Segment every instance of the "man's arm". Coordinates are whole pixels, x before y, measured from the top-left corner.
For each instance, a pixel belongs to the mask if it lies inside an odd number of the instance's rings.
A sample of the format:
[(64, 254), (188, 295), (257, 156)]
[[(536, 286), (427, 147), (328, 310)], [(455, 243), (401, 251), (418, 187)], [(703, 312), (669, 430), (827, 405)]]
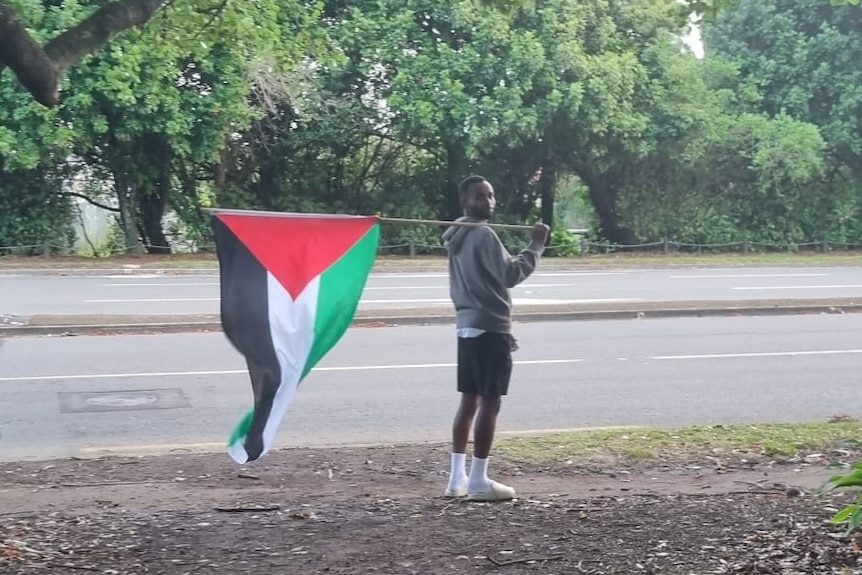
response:
[(487, 233), (483, 245), (484, 252), (483, 257), (486, 266), (494, 276), (500, 278), (508, 288), (512, 288), (524, 281), (533, 273), (544, 250), (544, 245), (547, 237), (548, 227), (543, 224), (538, 224), (534, 227), (530, 244), (516, 256), (510, 255), (494, 232)]

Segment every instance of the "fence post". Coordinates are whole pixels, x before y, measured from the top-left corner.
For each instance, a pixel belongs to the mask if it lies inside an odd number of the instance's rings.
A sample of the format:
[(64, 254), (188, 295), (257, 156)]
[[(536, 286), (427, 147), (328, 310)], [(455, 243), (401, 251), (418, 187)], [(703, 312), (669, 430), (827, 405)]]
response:
[(825, 240), (821, 240), (820, 244), (820, 248), (821, 252), (825, 253), (830, 250), (829, 249), (829, 245), (828, 240), (823, 239)]
[(747, 255), (748, 254), (750, 253), (750, 247), (748, 239), (746, 238), (743, 242), (743, 253)]
[(47, 259), (51, 258), (50, 257), (50, 242), (46, 239), (43, 243), (43, 256)]
[(412, 239), (408, 242), (409, 248), (409, 257), (411, 258), (415, 258), (416, 254), (416, 248), (415, 243)]
[(669, 241), (667, 237), (664, 237), (662, 241), (663, 241), (663, 246), (664, 254), (667, 255), (669, 254)]
[(582, 257), (586, 256), (588, 254), (589, 244), (586, 238), (581, 238), (580, 241), (580, 253)]

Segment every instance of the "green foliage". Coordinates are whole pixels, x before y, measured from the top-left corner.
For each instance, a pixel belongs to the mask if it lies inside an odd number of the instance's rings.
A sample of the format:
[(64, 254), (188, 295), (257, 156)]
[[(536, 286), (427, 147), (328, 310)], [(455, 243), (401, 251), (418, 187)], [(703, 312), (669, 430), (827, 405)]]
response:
[(47, 242), (52, 252), (70, 246), (71, 226), (71, 208), (69, 199), (60, 195), (61, 180), (48, 166), (41, 166), (35, 169), (6, 173), (0, 180), (0, 255), (15, 254), (20, 255), (41, 254), (45, 252)]
[[(71, 161), (83, 165), (112, 190), (121, 207), (124, 246), (167, 244), (162, 218), (173, 210), (181, 220), (173, 229), (199, 248), (211, 243), (204, 205), (310, 212), (376, 213), (395, 217), (447, 218), (458, 214), (454, 185), (469, 172), (489, 176), (497, 189), (499, 221), (518, 223), (555, 218), (553, 244), (566, 243), (565, 227), (587, 227), (615, 244), (652, 242), (664, 237), (683, 243), (725, 244), (743, 241), (787, 245), (822, 239), (851, 242), (862, 240), (862, 160), (860, 74), (862, 16), (857, 8), (796, 0), (679, 3), (638, 0), (536, 0), (499, 3), (482, 0), (336, 0), (317, 3), (271, 0), (249, 3), (214, 0), (176, 0), (142, 28), (124, 32), (73, 69), (63, 82), (63, 106), (51, 111), (33, 103), (8, 73), (0, 76), (0, 157), (3, 175), (27, 180), (19, 189), (39, 188), (41, 172), (62, 173)], [(100, 3), (92, 0), (48, 4), (35, 0), (15, 0), (32, 32), (43, 41), (82, 19)], [(714, 23), (706, 25), (707, 59), (699, 61), (681, 46), (689, 14), (714, 9)], [(439, 244), (439, 229), (384, 228), (383, 243)], [(523, 247), (523, 234), (500, 234), (511, 250)], [(62, 202), (50, 205), (63, 216)]]
[[(736, 8), (743, 0), (687, 0), (680, 9), (685, 13), (693, 14), (707, 23), (713, 22), (723, 14)], [(829, 0), (830, 4), (835, 7), (846, 6), (859, 6), (862, 0)]]
[(716, 205), (723, 206), (737, 230), (735, 242), (743, 236), (754, 242), (786, 244), (803, 242), (823, 231), (818, 225), (828, 225), (829, 217), (817, 217), (822, 207), (820, 203), (824, 190), (821, 184), (824, 174), (823, 141), (815, 127), (786, 117), (771, 120), (761, 115), (745, 114), (737, 117), (722, 117), (708, 144), (709, 155), (700, 158), (700, 168), (707, 163), (713, 168), (712, 178), (702, 182), (704, 195), (713, 198)]
[(832, 7), (827, 0), (744, 0), (734, 9), (721, 16), (716, 24), (705, 28), (705, 41), (708, 52), (737, 62), (741, 74), (757, 79), (761, 96), (760, 107), (771, 116), (785, 115), (817, 125), (827, 144), (827, 156), (831, 166), (845, 165), (859, 171), (862, 148), (862, 132), (858, 129), (862, 105), (862, 72), (857, 64), (862, 55), (862, 10), (850, 6)]
[[(858, 488), (862, 487), (862, 462), (857, 462), (853, 466), (848, 474), (842, 475), (836, 475), (832, 477), (818, 489), (817, 494), (822, 496), (836, 489), (849, 488)], [(862, 525), (862, 492), (860, 492), (856, 500), (839, 511), (831, 518), (831, 522), (835, 524), (846, 524), (846, 535), (850, 535)]]
[[(723, 68), (713, 68), (709, 81), (726, 93), (744, 94), (745, 115), (721, 114), (714, 135), (701, 140), (699, 153), (710, 172), (707, 197), (716, 198), (739, 230), (735, 235), (762, 242), (792, 245), (796, 243), (826, 239), (834, 241), (859, 241), (857, 220), (860, 209), (862, 142), (857, 128), (862, 107), (858, 86), (862, 77), (856, 63), (862, 55), (862, 12), (850, 6), (834, 7), (826, 0), (809, 1), (797, 0), (742, 1), (705, 28), (706, 50), (713, 60), (720, 57)], [(739, 104), (739, 97), (726, 98), (728, 105)]]
[(562, 228), (554, 228), (551, 233), (548, 247), (549, 255), (560, 257), (569, 257), (581, 254), (580, 237)]
[(597, 226), (595, 213), (589, 198), (589, 191), (577, 177), (572, 176), (563, 178), (557, 184), (555, 202), (554, 229), (586, 229), (591, 234)]
[[(176, 207), (198, 237), (203, 226), (199, 210), (206, 188), (198, 183), (212, 178), (211, 173), (232, 133), (249, 127), (261, 111), (253, 105), (252, 93), (260, 94), (260, 84), (298, 61), (319, 38), (302, 30), (320, 12), (317, 5), (290, 1), (264, 0), (254, 3), (213, 0), (179, 0), (168, 5), (144, 27), (124, 32), (72, 69), (62, 82), (63, 106), (48, 111), (34, 104), (8, 73), (0, 76), (0, 153), (6, 171), (30, 168), (44, 161), (59, 166), (73, 155), (113, 186), (120, 203), (126, 246), (132, 250), (139, 241), (156, 246), (167, 244), (161, 220), (167, 211)], [(82, 0), (49, 5), (33, 0), (19, 0), (20, 12), (35, 35), (43, 41), (87, 17), (101, 2)]]
[[(80, 130), (75, 152), (112, 178), (120, 203), (128, 193), (131, 204), (122, 217), (128, 245), (136, 242), (138, 230), (142, 230), (144, 243), (154, 246), (151, 251), (163, 251), (168, 242), (161, 227), (165, 211), (176, 203), (190, 222), (196, 221), (193, 207), (200, 204), (197, 173), (213, 163), (232, 131), (250, 125), (255, 112), (247, 100), (252, 88), (253, 66), (264, 64), (256, 57), (259, 51), (279, 41), (278, 13), (273, 2), (261, 3), (252, 11), (246, 3), (228, 3), (212, 24), (204, 12), (216, 9), (217, 3), (189, 1), (171, 4), (162, 15), (137, 34), (123, 35), (69, 74), (69, 90), (62, 107), (64, 119)], [(187, 196), (175, 202), (172, 189), (179, 184)]]

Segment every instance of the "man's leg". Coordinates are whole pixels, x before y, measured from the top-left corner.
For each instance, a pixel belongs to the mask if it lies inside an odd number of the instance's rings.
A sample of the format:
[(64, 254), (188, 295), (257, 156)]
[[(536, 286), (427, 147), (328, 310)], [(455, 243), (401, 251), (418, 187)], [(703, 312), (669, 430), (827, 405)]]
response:
[(488, 459), (495, 435), (497, 418), (501, 407), (501, 398), (508, 393), (508, 389), (512, 365), (509, 338), (501, 334), (489, 334), (484, 347), (481, 351), (484, 375), (482, 379), (483, 385), (474, 427), (474, 452), (468, 482), (468, 498), (486, 501), (513, 499), (515, 492), (512, 488), (491, 480), (488, 476)]
[(469, 439), (469, 435), (479, 404), (479, 398), (476, 394), (462, 393), (459, 407), (456, 414), (452, 429), (452, 436), (453, 440), (452, 449), (453, 453), (465, 453)]
[(443, 494), (448, 497), (460, 497), (467, 494), (468, 477), (466, 471), (466, 451), (470, 432), (478, 405), (478, 398), (475, 379), (476, 373), (474, 362), (476, 341), (471, 338), (459, 338), (457, 348), (458, 367), (457, 372), (457, 388), (461, 395), (460, 403), (452, 425), (452, 447), (449, 482)]
[(452, 426), (452, 447), (449, 482), (444, 494), (450, 497), (465, 496), (467, 492), (468, 478), (466, 471), (466, 450), (470, 432), (478, 404), (478, 396), (470, 393), (462, 393), (460, 404)]
[(475, 420), (474, 435), (474, 449), (468, 483), (468, 493), (483, 493), (492, 491), (492, 483), (487, 473), (488, 469), (488, 459), (495, 435), (497, 417), (501, 406), (501, 398), (497, 396), (484, 396), (480, 398), (478, 413)]
[(488, 396), (480, 398), (478, 412), (475, 420), (474, 437), (474, 456), (484, 460), (488, 457), (494, 440), (497, 418), (501, 405), (501, 398), (498, 396)]

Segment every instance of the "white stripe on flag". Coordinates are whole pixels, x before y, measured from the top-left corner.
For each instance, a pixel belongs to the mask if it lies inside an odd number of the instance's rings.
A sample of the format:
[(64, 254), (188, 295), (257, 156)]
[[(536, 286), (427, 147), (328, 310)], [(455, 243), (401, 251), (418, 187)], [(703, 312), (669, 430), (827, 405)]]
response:
[[(270, 333), (281, 371), (282, 379), (271, 408), (270, 414), (263, 432), (264, 453), (270, 450), (282, 419), (297, 388), (313, 344), (315, 319), (320, 281), (319, 276), (311, 281), (295, 301), (272, 274), (267, 272), (268, 308)], [(233, 459), (241, 464), (246, 463), (248, 458), (242, 443), (238, 442), (228, 448), (228, 452)]]

